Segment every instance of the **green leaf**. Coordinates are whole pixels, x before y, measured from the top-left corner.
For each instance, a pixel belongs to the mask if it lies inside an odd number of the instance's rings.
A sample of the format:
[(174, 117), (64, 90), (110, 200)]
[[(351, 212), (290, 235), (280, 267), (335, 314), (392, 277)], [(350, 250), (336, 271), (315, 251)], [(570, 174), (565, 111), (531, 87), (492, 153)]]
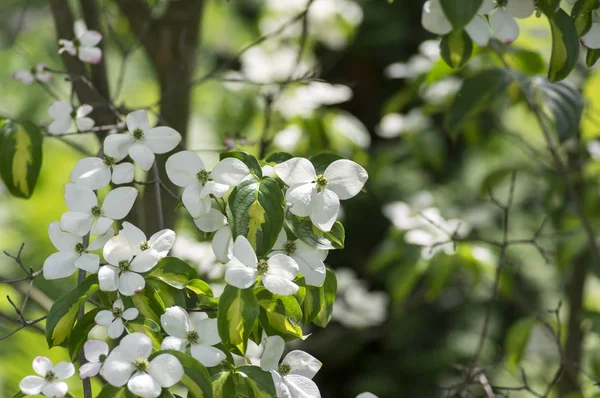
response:
[(197, 298), (195, 305), (199, 307), (205, 307), (212, 308), (216, 309), (218, 305), (218, 299), (214, 298), (213, 292), (211, 288), (207, 283), (200, 279), (192, 279), (185, 288), (194, 294)]
[(551, 26), (552, 38), (552, 48), (549, 71), (548, 72), (548, 79), (553, 82), (561, 80), (567, 77), (576, 64), (579, 56), (579, 51), (580, 47), (579, 38), (574, 22), (561, 8), (555, 14), (553, 18), (548, 18)]
[(313, 321), (318, 315), (321, 309), (322, 305), (324, 301), (324, 286), (319, 287), (306, 285), (308, 286), (302, 287), (300, 288), (305, 290), (303, 302), (301, 303), (302, 311), (302, 323), (306, 325)]
[(275, 152), (270, 154), (265, 158), (265, 162), (278, 164), (293, 158), (293, 155), (290, 154), (286, 152)]
[(184, 369), (184, 376), (180, 382), (188, 389), (188, 397), (193, 398), (212, 398), (213, 396), (212, 379), (207, 369), (198, 361), (185, 353), (173, 350), (163, 350), (152, 354), (149, 358), (150, 362), (155, 357), (161, 354), (170, 354), (177, 357)]
[(298, 217), (287, 210), (285, 217), (286, 225), (298, 239), (307, 244), (318, 249), (326, 250), (341, 249), (344, 247), (345, 239), (345, 231), (343, 226), (340, 222), (336, 221), (329, 232), (324, 232), (315, 227), (309, 217)]
[(236, 397), (236, 387), (234, 378), (231, 372), (221, 372), (216, 374), (212, 376), (213, 397)]
[(528, 343), (532, 328), (536, 325), (536, 320), (529, 318), (524, 318), (513, 324), (508, 331), (505, 340), (505, 349), (507, 353), (507, 365), (510, 370), (514, 372), (522, 358)]
[(59, 345), (64, 345), (73, 328), (75, 322), (80, 308), (84, 305), (85, 301), (99, 288), (97, 275), (90, 275), (77, 287), (61, 297), (53, 304), (48, 314), (46, 322), (46, 338), (49, 348)]
[(20, 124), (8, 119), (0, 118), (0, 175), (7, 188), (14, 196), (24, 198), (29, 198), (33, 193), (40, 171), (42, 163), (42, 148), (43, 136), (39, 127), (31, 123), (27, 122)]
[(166, 307), (162, 299), (156, 290), (152, 286), (147, 283), (145, 288), (139, 293), (131, 297), (134, 305), (139, 311), (141, 316), (145, 318), (150, 319), (158, 323), (160, 322), (160, 317), (165, 311)]
[(440, 0), (441, 5), (445, 15), (451, 23), (454, 29), (457, 30), (463, 29), (476, 15), (484, 0)]
[(258, 302), (251, 289), (238, 289), (228, 284), (220, 297), (219, 306), (217, 314), (219, 334), (224, 345), (229, 349), (242, 356), (245, 354), (248, 338), (257, 321), (260, 311), (260, 307)]
[(177, 289), (184, 289), (192, 279), (198, 278), (198, 274), (195, 268), (179, 258), (173, 257), (166, 257), (161, 259), (151, 272), (146, 277), (160, 280)]
[(336, 297), (337, 289), (337, 281), (335, 273), (327, 268), (325, 283), (322, 287), (323, 291), (323, 301), (321, 304), (321, 308), (313, 323), (321, 327), (326, 327), (330, 320), (332, 315), (334, 302)]
[(16, 393), (13, 397), (14, 398), (21, 398), (27, 396), (22, 392), (20, 391)]
[(75, 326), (70, 334), (68, 349), (71, 360), (73, 363), (77, 358), (83, 345), (88, 338), (88, 334), (95, 325), (95, 317), (98, 312), (102, 310), (101, 308), (95, 308), (88, 312), (76, 322)]
[(466, 79), (461, 89), (457, 95), (450, 109), (445, 118), (445, 127), (450, 132), (451, 136), (456, 137), (462, 127), (468, 121), (490, 104), (494, 99), (508, 89), (509, 85), (513, 82), (513, 76), (510, 71), (503, 69), (488, 69)]
[(586, 57), (586, 65), (590, 68), (595, 65), (598, 60), (600, 57), (600, 49), (592, 49), (588, 48), (587, 50)]
[(227, 151), (229, 152), (224, 152), (220, 154), (220, 160), (222, 160), (229, 157), (233, 157), (238, 159), (242, 161), (250, 170), (257, 178), (262, 178), (262, 169), (257, 159), (252, 155), (246, 152), (240, 151)]
[(100, 393), (95, 398), (135, 398), (135, 395), (128, 390), (126, 386), (118, 387), (113, 386), (109, 384), (105, 384), (102, 389)]
[(164, 306), (166, 308), (173, 306), (177, 306), (186, 307), (184, 291), (176, 288), (160, 280), (148, 278), (146, 282), (146, 287), (144, 290), (148, 288), (153, 288), (161, 299)]
[(317, 154), (310, 157), (309, 160), (315, 168), (317, 174), (323, 174), (326, 168), (332, 163), (337, 160), (343, 159), (343, 157), (335, 153), (331, 152), (323, 152)]
[(560, 0), (537, 0), (536, 4), (537, 8), (550, 18), (554, 17), (560, 6)]
[(284, 218), (283, 201), (283, 194), (276, 180), (266, 177), (262, 181), (246, 180), (235, 187), (229, 197), (229, 206), (231, 210), (230, 224), (234, 238), (240, 235), (246, 236), (255, 249), (258, 256), (264, 256), (271, 250), (283, 225)]
[(571, 13), (571, 18), (573, 19), (577, 32), (580, 37), (584, 35), (588, 32), (591, 27), (593, 21), (592, 16), (594, 11), (598, 6), (598, 0), (579, 0), (574, 6)]
[(440, 44), (441, 57), (445, 61), (447, 65), (453, 68), (459, 68), (466, 64), (472, 55), (473, 49), (473, 44), (469, 35), (464, 30), (459, 30), (457, 31), (453, 31), (449, 34), (443, 37)]
[(302, 329), (298, 325), (302, 320), (302, 311), (299, 304), (293, 296), (283, 296), (275, 295), (264, 288), (255, 294), (261, 308), (259, 317), (261, 325), (268, 335), (278, 335), (288, 341), (303, 337)]
[(151, 339), (154, 350), (159, 350), (163, 339), (162, 336), (162, 332), (160, 324), (150, 319), (146, 319), (139, 317), (138, 318), (124, 323), (128, 333), (138, 332), (142, 333), (146, 335)]
[(271, 374), (269, 372), (263, 371), (260, 367), (247, 365), (243, 365), (238, 367), (239, 372), (246, 376), (247, 385), (253, 390), (255, 398), (269, 398), (278, 397), (273, 383)]

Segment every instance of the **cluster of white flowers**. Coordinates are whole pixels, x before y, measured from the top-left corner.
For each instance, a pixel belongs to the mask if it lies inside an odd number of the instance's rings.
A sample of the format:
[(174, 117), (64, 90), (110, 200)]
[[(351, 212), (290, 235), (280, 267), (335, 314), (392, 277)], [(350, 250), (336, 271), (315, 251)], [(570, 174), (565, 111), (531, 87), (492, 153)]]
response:
[(81, 105), (75, 111), (72, 104), (66, 101), (60, 100), (54, 102), (48, 109), (48, 113), (52, 120), (51, 124), (47, 127), (49, 132), (54, 135), (60, 135), (69, 131), (74, 123), (78, 131), (87, 131), (93, 128), (95, 121), (87, 116), (93, 111), (93, 107), (86, 104)]
[(49, 83), (53, 78), (51, 73), (46, 70), (47, 66), (45, 63), (40, 63), (28, 70), (19, 70), (13, 73), (13, 79), (20, 81), (24, 84), (29, 85), (35, 82), (45, 83)]

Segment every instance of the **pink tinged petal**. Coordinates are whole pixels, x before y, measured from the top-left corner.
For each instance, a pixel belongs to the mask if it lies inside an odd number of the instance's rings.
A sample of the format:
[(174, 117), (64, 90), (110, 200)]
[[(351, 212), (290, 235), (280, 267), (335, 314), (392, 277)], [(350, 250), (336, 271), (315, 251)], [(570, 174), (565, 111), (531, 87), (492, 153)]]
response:
[(193, 344), (190, 348), (191, 355), (206, 367), (212, 367), (216, 366), (224, 360), (226, 359), (226, 355), (222, 351), (217, 348), (202, 344)]
[(342, 201), (353, 197), (360, 192), (368, 178), (368, 174), (364, 168), (358, 164), (352, 161), (344, 159), (340, 159), (333, 162), (328, 166), (323, 175), (328, 179), (327, 189), (333, 191)]
[(153, 377), (146, 373), (136, 372), (131, 379), (127, 382), (127, 387), (130, 392), (138, 396), (145, 398), (156, 398), (160, 396), (162, 389), (160, 385)]
[(94, 120), (88, 117), (84, 117), (82, 118), (76, 118), (75, 122), (79, 131), (87, 131), (93, 128), (95, 124)]
[(165, 257), (171, 249), (175, 242), (176, 236), (175, 232), (169, 229), (164, 229), (153, 234), (148, 241), (149, 244), (152, 249), (156, 250), (160, 257)]
[(99, 372), (103, 364), (98, 362), (90, 362), (83, 364), (79, 369), (79, 374), (81, 379), (84, 379), (92, 377), (97, 375)]
[(213, 251), (217, 260), (223, 263), (227, 263), (232, 258), (233, 254), (233, 248), (231, 231), (229, 227), (225, 226), (217, 231), (214, 237), (213, 236), (212, 247)]
[(277, 165), (274, 168), (277, 175), (286, 185), (290, 186), (298, 184), (305, 184), (314, 181), (316, 177), (316, 172), (313, 165), (308, 159), (296, 157), (288, 160)]
[(70, 174), (70, 181), (76, 184), (85, 186), (93, 190), (97, 190), (102, 188), (109, 184), (111, 177), (110, 168), (104, 164), (103, 159), (92, 157), (88, 157), (77, 162)]
[(132, 163), (128, 162), (125, 162), (120, 164), (113, 166), (112, 171), (112, 182), (115, 184), (126, 184), (132, 182), (134, 178), (134, 167)]
[(42, 389), (47, 383), (44, 378), (36, 376), (27, 376), (22, 379), (19, 385), (20, 390), (24, 393), (28, 395), (35, 395), (41, 393)]
[(513, 17), (503, 8), (497, 8), (489, 15), (489, 21), (494, 35), (500, 40), (506, 44), (510, 44), (516, 40), (519, 35), (519, 28), (517, 23)]
[(197, 181), (197, 173), (205, 168), (204, 164), (200, 157), (195, 152), (189, 151), (181, 151), (169, 157), (166, 162), (165, 167), (167, 175), (174, 184), (180, 187), (186, 187)]
[(291, 204), (290, 211), (295, 215), (301, 217), (310, 216), (312, 209), (312, 203), (317, 193), (315, 187), (315, 183), (304, 183), (292, 186), (286, 191), (286, 201)]
[(214, 181), (208, 181), (201, 191), (200, 197), (205, 197), (211, 195), (211, 194), (218, 198), (222, 197), (229, 189), (231, 186), (218, 183)]
[(292, 374), (283, 377), (289, 390), (293, 398), (321, 398), (319, 390), (316, 384), (310, 379), (306, 377), (300, 375)]
[(55, 369), (52, 363), (49, 358), (41, 356), (37, 356), (33, 361), (32, 366), (34, 371), (39, 375), (43, 377), (45, 377), (48, 371)]
[(144, 278), (140, 275), (134, 272), (125, 272), (119, 276), (119, 292), (126, 296), (132, 296), (138, 293), (145, 288), (145, 282)]
[(316, 227), (325, 232), (330, 231), (337, 218), (339, 212), (340, 204), (338, 196), (329, 189), (325, 189), (315, 195), (314, 205), (313, 210), (310, 216), (311, 220)]
[(265, 343), (264, 350), (261, 359), (260, 366), (262, 370), (267, 371), (276, 370), (277, 368), (285, 347), (285, 343), (282, 337), (275, 335), (266, 338)]
[(119, 187), (109, 192), (105, 198), (102, 207), (103, 215), (114, 220), (119, 220), (127, 216), (131, 209), (138, 195), (138, 191), (132, 187)]
[(181, 352), (185, 352), (187, 346), (187, 342), (183, 339), (177, 337), (169, 336), (168, 336), (162, 341), (161, 346), (161, 350), (176, 350)]
[(75, 37), (79, 38), (79, 37), (83, 35), (87, 32), (87, 28), (86, 24), (83, 20), (79, 19), (79, 20), (74, 21), (74, 29)]
[(439, 0), (430, 0), (424, 3), (421, 19), (421, 21), (423, 28), (432, 33), (442, 36), (452, 32), (452, 25), (444, 13)]
[(37, 74), (36, 72), (35, 78), (39, 81), (43, 83), (48, 83), (52, 81), (53, 79), (53, 77), (51, 73), (47, 72), (38, 72)]
[(135, 247), (139, 247), (143, 243), (147, 241), (146, 237), (143, 231), (134, 225), (126, 221), (122, 224), (122, 228), (119, 232), (119, 236), (124, 237), (131, 245)]
[(66, 212), (61, 217), (60, 225), (62, 230), (66, 231), (78, 236), (83, 236), (90, 232), (92, 225), (94, 222), (95, 218), (88, 213), (72, 212)]
[[(96, 315), (94, 319), (94, 322), (99, 325), (103, 326), (107, 326), (113, 322), (115, 318), (112, 312), (113, 311), (105, 310), (100, 310)], [(90, 359), (88, 358), (88, 360), (92, 360)]]
[(85, 104), (83, 104), (77, 108), (76, 114), (76, 118), (82, 118), (88, 115), (93, 111), (93, 107), (91, 105)]
[(130, 270), (139, 273), (143, 273), (149, 271), (157, 264), (160, 259), (160, 257), (157, 252), (153, 249), (149, 249), (142, 252), (135, 257), (131, 263)]
[(99, 268), (100, 260), (99, 256), (96, 254), (84, 253), (74, 262), (74, 266), (79, 269), (83, 270), (90, 273), (97, 273)]
[[(276, 390), (277, 398), (299, 398), (292, 395), (283, 377), (275, 370), (270, 371)], [(305, 397), (300, 397), (303, 398)]]
[(155, 154), (163, 154), (171, 151), (180, 143), (182, 138), (180, 134), (172, 128), (164, 126), (160, 126), (151, 129), (146, 132), (144, 140), (144, 144)]
[(69, 378), (75, 374), (75, 368), (73, 364), (69, 362), (63, 361), (61, 362), (60, 362), (54, 367), (54, 371), (56, 376), (58, 380), (64, 380), (68, 378)]
[(48, 109), (48, 113), (51, 118), (55, 120), (60, 119), (71, 118), (71, 114), (73, 111), (73, 107), (69, 102), (65, 101), (56, 101), (52, 103)]
[(183, 339), (186, 338), (188, 333), (194, 329), (188, 313), (182, 308), (178, 306), (174, 306), (166, 309), (165, 313), (161, 317), (161, 324), (164, 330), (171, 336)]
[(133, 257), (133, 249), (131, 245), (127, 239), (119, 235), (117, 235), (109, 240), (105, 245), (103, 251), (103, 256), (110, 265), (118, 266), (119, 261), (124, 260), (131, 261)]
[(81, 61), (93, 64), (97, 64), (101, 62), (102, 58), (102, 52), (100, 48), (96, 47), (86, 47), (82, 46), (78, 48), (78, 57)]
[(72, 275), (76, 270), (74, 263), (78, 256), (75, 252), (58, 252), (51, 255), (46, 259), (43, 265), (43, 274), (45, 279), (50, 280), (64, 278)]
[(136, 319), (139, 315), (139, 310), (138, 310), (135, 308), (129, 308), (123, 312), (123, 314), (122, 318), (128, 321), (130, 321)]
[(97, 45), (102, 39), (102, 35), (98, 32), (93, 30), (89, 30), (78, 36), (78, 40), (79, 40), (82, 46), (89, 47), (93, 47)]
[(93, 190), (85, 186), (74, 184), (65, 184), (65, 193), (64, 198), (70, 211), (85, 213), (91, 213), (91, 209), (98, 204), (98, 200)]
[(535, 5), (533, 0), (509, 0), (505, 7), (506, 11), (516, 18), (527, 18), (533, 14), (535, 10)]
[(581, 38), (581, 42), (587, 47), (593, 49), (600, 49), (600, 23), (592, 23), (590, 30)]
[(136, 129), (140, 129), (143, 133), (144, 132), (150, 129), (150, 125), (146, 111), (142, 110), (138, 110), (127, 114), (126, 121), (128, 129), (132, 134)]
[(481, 15), (477, 15), (465, 26), (465, 30), (473, 41), (482, 47), (487, 46), (491, 38), (491, 34), (490, 27), (485, 19)]
[(13, 73), (13, 80), (18, 80), (27, 85), (29, 85), (34, 82), (34, 77), (32, 73), (30, 71), (24, 70), (20, 70)]
[(326, 268), (321, 258), (322, 254), (309, 250), (311, 248), (298, 248), (300, 242), (296, 241), (297, 249), (293, 256), (299, 267), (299, 271), (304, 277), (307, 285), (320, 287), (324, 283), (326, 275)]
[(201, 231), (206, 232), (213, 232), (218, 230), (227, 225), (227, 219), (218, 209), (211, 208), (207, 214), (199, 218), (193, 219), (196, 225)]
[(291, 370), (291, 374), (295, 374), (303, 376), (312, 379), (316, 374), (322, 366), (322, 363), (317, 359), (311, 355), (303, 351), (298, 350), (294, 350), (287, 354), (282, 361), (282, 364), (286, 364), (290, 365)]
[(126, 384), (134, 370), (133, 363), (135, 359), (131, 360), (123, 355), (121, 346), (116, 347), (106, 359), (102, 368), (101, 374), (106, 381), (114, 386), (120, 387)]
[(267, 274), (262, 277), (263, 285), (272, 293), (284, 296), (293, 295), (298, 291), (299, 287), (293, 282), (285, 278), (275, 275), (271, 275)]
[(251, 173), (247, 165), (237, 158), (228, 157), (216, 164), (210, 174), (215, 182), (228, 186), (234, 186), (238, 184)]
[(116, 161), (120, 161), (128, 155), (129, 148), (133, 145), (134, 141), (132, 134), (112, 134), (105, 138), (104, 145), (104, 153), (108, 156), (112, 157), (116, 159)]
[(299, 267), (294, 259), (284, 254), (276, 254), (268, 259), (268, 269), (267, 274), (271, 275), (275, 275), (279, 276), (288, 280), (293, 280), (297, 275), (299, 271)]
[(220, 343), (221, 339), (218, 333), (217, 318), (207, 318), (205, 319), (194, 319), (194, 328), (199, 336), (199, 343), (206, 345), (214, 345)]
[(235, 240), (234, 247), (233, 251), (236, 258), (242, 263), (248, 267), (252, 268), (256, 268), (258, 261), (255, 253), (253, 248), (247, 238), (240, 234)]
[(137, 332), (126, 335), (121, 341), (119, 347), (121, 355), (126, 359), (132, 362), (141, 358), (148, 358), (152, 352), (152, 343), (149, 337), (142, 333)]
[(168, 354), (160, 354), (150, 362), (150, 366), (147, 372), (164, 388), (170, 388), (181, 380), (184, 374), (184, 370), (180, 362), (175, 356)]
[(112, 339), (116, 339), (120, 337), (123, 334), (124, 330), (124, 325), (123, 321), (119, 318), (118, 318), (113, 321), (113, 322), (109, 324), (107, 331), (108, 336)]
[(102, 235), (106, 234), (109, 230), (114, 222), (113, 219), (105, 217), (99, 217), (93, 225), (91, 229), (90, 234), (95, 236)]
[(185, 189), (182, 195), (182, 201), (184, 205), (192, 217), (193, 218), (197, 218), (203, 216), (209, 212), (211, 208), (211, 201), (210, 197), (206, 197), (202, 198), (200, 194), (202, 189), (201, 183), (197, 182), (185, 188)]
[(60, 42), (58, 43), (62, 46), (61, 47), (58, 52), (60, 54), (64, 54), (62, 53), (66, 52), (72, 56), (74, 56), (78, 53), (72, 41), (62, 39), (58, 41)]
[(245, 265), (235, 258), (234, 258), (227, 264), (227, 268), (225, 274), (225, 281), (229, 284), (235, 287), (242, 289), (248, 288), (252, 286), (256, 280), (257, 276), (257, 269), (249, 267)]
[(111, 228), (106, 231), (106, 233), (97, 237), (91, 243), (88, 248), (90, 251), (99, 249), (103, 247), (114, 235), (114, 230)]
[(42, 394), (48, 397), (63, 397), (67, 394), (68, 390), (68, 385), (64, 382), (54, 382), (45, 385), (42, 389)]
[(135, 143), (130, 147), (128, 152), (130, 156), (138, 165), (141, 169), (145, 171), (149, 171), (153, 164), (155, 159), (154, 153), (145, 144), (139, 143)]
[(76, 245), (83, 242), (83, 238), (67, 232), (62, 231), (60, 226), (60, 222), (53, 222), (49, 224), (48, 233), (51, 241), (58, 251), (73, 252)]
[(116, 291), (118, 287), (119, 282), (118, 269), (111, 266), (105, 265), (100, 268), (98, 273), (98, 277), (100, 290), (105, 291)]

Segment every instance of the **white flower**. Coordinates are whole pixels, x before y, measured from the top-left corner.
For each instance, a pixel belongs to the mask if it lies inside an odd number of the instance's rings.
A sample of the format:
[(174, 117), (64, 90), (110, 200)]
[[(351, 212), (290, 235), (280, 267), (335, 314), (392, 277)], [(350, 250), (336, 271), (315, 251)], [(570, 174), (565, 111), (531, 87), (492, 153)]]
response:
[(226, 263), (230, 261), (233, 257), (233, 246), (234, 246), (231, 229), (228, 225), (226, 225), (218, 230), (215, 234), (213, 238), (212, 244), (212, 248), (215, 256), (221, 263)]
[(85, 104), (79, 106), (75, 112), (72, 105), (69, 102), (60, 100), (52, 103), (48, 109), (48, 113), (53, 120), (51, 124), (47, 127), (49, 132), (54, 135), (60, 135), (66, 133), (71, 127), (74, 121), (78, 131), (86, 131), (91, 129), (95, 123), (91, 118), (87, 117), (93, 110), (92, 106)]
[(348, 86), (336, 84), (336, 85), (323, 82), (315, 81), (303, 84), (292, 90), (284, 91), (275, 104), (275, 108), (283, 114), (285, 118), (292, 118), (296, 116), (310, 117), (314, 111), (323, 105), (332, 105), (345, 102), (351, 99), (353, 95), (352, 91)]
[(534, 0), (510, 0), (504, 5), (500, 6), (495, 4), (494, 0), (484, 0), (479, 12), (481, 14), (489, 14), (488, 19), (494, 35), (506, 44), (510, 44), (518, 38), (519, 34), (519, 27), (515, 19), (516, 18), (522, 19), (527, 18), (532, 15), (535, 10)]
[(60, 222), (52, 222), (49, 226), (48, 231), (50, 239), (53, 245), (60, 251), (49, 256), (45, 261), (43, 267), (44, 278), (49, 280), (63, 278), (67, 277), (73, 274), (77, 269), (81, 269), (91, 273), (97, 273), (99, 268), (100, 260), (99, 255), (88, 252), (99, 249), (115, 234), (113, 230), (109, 228), (104, 235), (98, 237), (90, 244), (86, 246), (82, 237), (61, 230)]
[(325, 250), (317, 249), (308, 245), (300, 240), (288, 240), (285, 230), (282, 230), (278, 236), (277, 240), (269, 256), (272, 256), (281, 253), (291, 257), (299, 266), (299, 271), (304, 277), (307, 285), (314, 286), (322, 286), (325, 280), (326, 274), (326, 269), (324, 261), (329, 253)]
[(321, 362), (309, 354), (299, 350), (295, 350), (288, 353), (279, 364), (279, 362), (285, 347), (285, 342), (281, 337), (275, 335), (267, 338), (263, 355), (261, 359), (261, 369), (270, 372), (275, 386), (278, 398), (321, 398), (317, 385), (311, 380), (322, 366)]
[(113, 304), (112, 310), (102, 310), (97, 313), (94, 320), (96, 324), (103, 326), (108, 326), (107, 333), (111, 339), (118, 339), (123, 333), (125, 328), (124, 321), (131, 321), (138, 317), (139, 311), (135, 308), (131, 308), (125, 309), (122, 299), (117, 299)]
[(290, 152), (294, 150), (297, 146), (302, 136), (302, 131), (300, 127), (296, 125), (289, 125), (274, 135), (273, 141), (276, 146), (284, 150)]
[(211, 208), (211, 195), (218, 198), (222, 197), (231, 187), (237, 185), (250, 174), (249, 168), (241, 160), (231, 157), (226, 158), (217, 163), (211, 172), (206, 171), (204, 163), (198, 155), (191, 151), (181, 151), (168, 158), (165, 166), (168, 177), (175, 185), (185, 188), (182, 195), (182, 202), (194, 219), (207, 214)]
[(79, 236), (83, 236), (90, 232), (93, 235), (101, 235), (105, 233), (115, 220), (120, 220), (127, 216), (139, 192), (133, 187), (119, 187), (109, 192), (104, 199), (102, 206), (99, 206), (97, 197), (93, 190), (87, 187), (76, 184), (65, 184), (65, 201), (70, 211), (62, 215), (61, 220), (61, 229)]
[(122, 295), (131, 296), (143, 290), (145, 286), (145, 278), (140, 274), (151, 270), (158, 262), (160, 258), (156, 250), (147, 250), (143, 251), (134, 257), (134, 248), (125, 237), (119, 235), (110, 239), (106, 244), (103, 251), (103, 256), (109, 264), (101, 267), (98, 273), (99, 286), (101, 291), (119, 291)]
[(217, 319), (210, 319), (206, 314), (200, 313), (195, 314), (194, 319), (191, 319), (187, 312), (181, 307), (176, 306), (167, 308), (165, 312), (161, 317), (161, 323), (163, 328), (169, 336), (164, 339), (161, 345), (161, 350), (170, 349), (174, 349), (184, 352), (189, 345), (191, 355), (206, 367), (212, 367), (217, 365), (226, 359), (226, 355), (220, 350), (212, 346), (221, 342), (221, 339), (218, 332)]
[(409, 230), (421, 226), (425, 221), (420, 214), (422, 211), (431, 206), (433, 202), (433, 198), (430, 192), (425, 191), (421, 191), (412, 196), (409, 200), (409, 203), (398, 201), (386, 204), (383, 208), (383, 214), (392, 222), (394, 226), (400, 230)]
[(39, 376), (27, 376), (21, 380), (19, 387), (22, 392), (27, 395), (31, 395), (42, 394), (48, 397), (64, 397), (68, 391), (68, 387), (64, 380), (74, 375), (75, 371), (74, 364), (67, 362), (59, 362), (55, 367), (47, 357), (39, 356), (34, 359), (32, 367)]
[(330, 128), (335, 135), (344, 136), (355, 145), (361, 148), (368, 148), (371, 143), (371, 137), (369, 132), (365, 125), (357, 118), (348, 112), (343, 111), (337, 113), (331, 119), (331, 124)]
[(166, 257), (168, 253), (174, 245), (176, 238), (175, 232), (169, 229), (164, 229), (153, 234), (150, 239), (146, 239), (144, 232), (129, 222), (124, 222), (118, 236), (124, 237), (132, 246), (134, 255), (138, 256), (141, 252), (148, 251), (154, 251), (159, 258)]
[(441, 106), (446, 104), (451, 99), (452, 99), (461, 87), (463, 83), (462, 79), (453, 76), (449, 76), (428, 86), (423, 86), (420, 91), (420, 95), (424, 101), (430, 104)]
[(323, 174), (317, 175), (314, 167), (310, 161), (304, 158), (293, 158), (275, 166), (275, 170), (280, 179), (289, 187), (286, 193), (286, 200), (291, 203), (290, 211), (297, 216), (302, 217), (309, 216), (314, 225), (323, 231), (330, 231), (337, 218), (340, 206), (340, 201), (354, 197), (363, 187), (368, 177), (365, 169), (353, 161), (342, 159), (332, 162), (325, 170)]
[(70, 177), (70, 182), (83, 185), (93, 190), (98, 190), (108, 185), (111, 181), (115, 184), (124, 184), (132, 182), (134, 178), (134, 167), (132, 163), (126, 162), (115, 164), (115, 159), (106, 155), (103, 159), (92, 157), (84, 158), (78, 161), (71, 172)]
[(77, 56), (82, 62), (86, 62), (96, 64), (100, 63), (102, 59), (102, 53), (101, 49), (97, 47), (98, 43), (102, 40), (102, 36), (100, 32), (87, 30), (85, 22), (81, 20), (77, 20), (74, 24), (75, 39), (71, 41), (71, 40), (60, 39), (59, 43), (61, 47), (59, 50), (59, 54), (66, 52), (73, 56)]
[(109, 348), (106, 342), (92, 339), (85, 342), (83, 348), (84, 356), (88, 362), (84, 364), (79, 368), (80, 378), (83, 379), (95, 376), (99, 373), (103, 363), (109, 353)]
[(600, 141), (590, 141), (587, 145), (587, 149), (592, 159), (596, 161), (600, 161)]
[[(444, 13), (440, 0), (429, 0), (424, 3), (422, 14), (422, 24), (425, 29), (432, 33), (440, 35), (448, 35), (453, 29), (452, 25)], [(489, 26), (485, 19), (480, 15), (475, 15), (469, 23), (465, 26), (465, 30), (472, 40), (481, 46), (487, 45), (491, 36)], [(477, 14), (483, 14), (485, 10), (483, 4)]]
[(364, 392), (357, 395), (356, 398), (378, 398), (377, 396), (370, 392)]
[(106, 359), (102, 368), (101, 374), (106, 381), (114, 386), (120, 387), (126, 384), (129, 391), (136, 395), (146, 398), (156, 398), (160, 396), (163, 388), (170, 388), (181, 380), (184, 374), (183, 367), (177, 358), (170, 354), (160, 354), (150, 361), (148, 359), (152, 351), (152, 343), (149, 337), (141, 333), (132, 333), (122, 339), (119, 346), (114, 349)]
[(29, 85), (36, 81), (43, 83), (49, 83), (52, 79), (52, 74), (46, 71), (45, 69), (47, 65), (44, 63), (39, 63), (34, 67), (29, 70), (19, 70), (13, 73), (13, 79), (18, 80), (27, 85)]
[(233, 251), (234, 256), (227, 265), (227, 269), (225, 275), (225, 281), (229, 284), (238, 288), (243, 289), (251, 287), (254, 283), (258, 276), (262, 276), (262, 281), (267, 290), (275, 294), (284, 295), (290, 295), (295, 294), (298, 289), (298, 285), (293, 282), (299, 271), (298, 265), (291, 257), (281, 254), (275, 254), (265, 261), (264, 259), (258, 260), (256, 255), (250, 243), (245, 237), (240, 235), (235, 240)]
[(422, 109), (418, 108), (413, 108), (406, 114), (391, 113), (384, 116), (379, 124), (376, 128), (377, 135), (384, 138), (393, 138), (404, 134), (413, 133), (419, 133), (427, 129), (431, 126), (431, 119), (423, 113)]
[(128, 114), (126, 118), (128, 133), (109, 135), (104, 142), (104, 151), (106, 155), (114, 158), (117, 162), (123, 159), (128, 155), (145, 171), (149, 170), (154, 162), (155, 154), (163, 154), (171, 151), (181, 142), (181, 136), (178, 132), (171, 128), (166, 126), (151, 127), (145, 110), (138, 110)]

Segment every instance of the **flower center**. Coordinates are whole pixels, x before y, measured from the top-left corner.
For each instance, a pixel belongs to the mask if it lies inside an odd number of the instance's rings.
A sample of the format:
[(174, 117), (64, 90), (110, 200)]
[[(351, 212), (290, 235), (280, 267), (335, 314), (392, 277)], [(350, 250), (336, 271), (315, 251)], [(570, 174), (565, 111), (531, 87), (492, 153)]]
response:
[(134, 140), (138, 141), (143, 139), (144, 137), (144, 132), (140, 129), (138, 128), (134, 130), (133, 133)]
[(267, 260), (262, 259), (258, 262), (257, 266), (257, 270), (259, 275), (263, 275), (267, 273), (269, 268)]
[(137, 371), (141, 372), (145, 372), (148, 368), (149, 367), (149, 363), (147, 359), (142, 358), (138, 358), (134, 363), (134, 367)]
[(278, 368), (278, 372), (283, 376), (284, 376), (290, 373), (291, 369), (291, 367), (289, 364), (283, 363), (281, 364), (280, 364)]
[(95, 217), (99, 217), (100, 216), (102, 212), (100, 206), (95, 205), (91, 210), (91, 214)]
[(55, 381), (57, 378), (55, 372), (51, 370), (48, 370), (44, 378), (46, 381), (50, 383)]
[(113, 308), (112, 311), (113, 316), (116, 318), (121, 318), (123, 315), (123, 310), (120, 308)]
[(288, 241), (283, 245), (283, 249), (286, 253), (286, 254), (290, 256), (294, 254), (296, 250), (296, 245), (295, 241), (290, 241), (292, 240)]
[(195, 331), (190, 331), (187, 335), (187, 339), (190, 344), (198, 344), (199, 338), (199, 334)]
[(85, 250), (86, 248), (84, 244), (80, 242), (81, 243), (77, 243), (74, 249), (77, 254), (82, 254)]
[(325, 176), (321, 174), (322, 175), (318, 175), (315, 181), (318, 191), (320, 191), (324, 189), (328, 184), (328, 180)]
[(205, 170), (200, 170), (197, 174), (197, 178), (204, 187), (206, 184), (210, 179), (210, 173)]
[(115, 161), (116, 161), (114, 157), (106, 156), (105, 156), (103, 160), (103, 161), (106, 166), (110, 166), (114, 165)]
[(129, 261), (127, 260), (120, 260), (118, 263), (118, 267), (120, 271), (121, 272), (125, 272), (129, 271), (131, 265)]
[(107, 357), (108, 356), (104, 354), (100, 354), (99, 358), (99, 362), (104, 362)]
[(507, 5), (508, 1), (509, 0), (496, 0), (497, 5), (500, 7), (505, 7)]
[(148, 241), (141, 243), (139, 246), (140, 250), (142, 250), (142, 251), (150, 249), (150, 245)]
[(79, 39), (78, 38), (74, 38), (72, 42), (74, 46), (75, 47), (79, 47), (81, 44)]
[(70, 117), (73, 119), (76, 119), (77, 114), (75, 110), (70, 113)]

